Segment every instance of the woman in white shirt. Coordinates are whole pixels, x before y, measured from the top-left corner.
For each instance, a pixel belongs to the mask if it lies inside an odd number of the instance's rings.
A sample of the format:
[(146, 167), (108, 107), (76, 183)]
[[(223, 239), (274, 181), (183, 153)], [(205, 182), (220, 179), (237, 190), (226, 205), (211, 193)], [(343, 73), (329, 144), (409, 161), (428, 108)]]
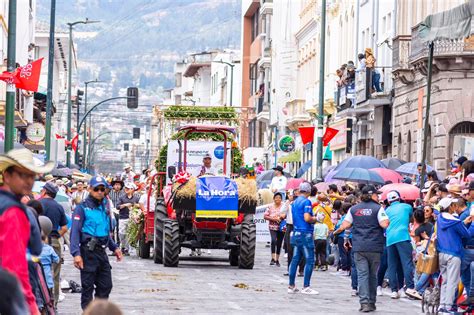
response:
[(286, 191), (287, 179), (284, 175), (283, 172), (283, 168), (280, 166), (278, 166), (272, 169), (275, 171), (275, 172), (270, 185), (269, 189), (274, 193), (275, 193), (279, 192), (286, 196)]

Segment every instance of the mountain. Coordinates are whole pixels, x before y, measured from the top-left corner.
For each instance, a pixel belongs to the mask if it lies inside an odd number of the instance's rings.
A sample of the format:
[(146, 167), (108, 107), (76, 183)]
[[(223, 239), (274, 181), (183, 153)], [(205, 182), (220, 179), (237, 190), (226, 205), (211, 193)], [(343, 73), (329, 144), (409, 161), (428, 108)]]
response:
[[(97, 77), (109, 83), (105, 90), (101, 92), (102, 96), (118, 95), (120, 88), (134, 85), (140, 87), (141, 100), (155, 103), (160, 100), (162, 89), (174, 87), (173, 65), (188, 53), (221, 48), (229, 48), (238, 49), (240, 45), (241, 19), (240, 0), (57, 0), (57, 29), (67, 30), (66, 23), (85, 19), (100, 20), (100, 23), (85, 25), (76, 25), (74, 35), (78, 47), (79, 81), (83, 82)], [(50, 10), (50, 1), (37, 0), (37, 19), (48, 23)]]

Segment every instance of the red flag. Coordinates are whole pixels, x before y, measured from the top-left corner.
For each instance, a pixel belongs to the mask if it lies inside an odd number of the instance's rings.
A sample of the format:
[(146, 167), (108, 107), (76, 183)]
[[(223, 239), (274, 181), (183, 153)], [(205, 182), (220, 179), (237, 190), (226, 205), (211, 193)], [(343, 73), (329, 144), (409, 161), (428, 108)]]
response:
[(339, 130), (333, 128), (327, 127), (324, 134), (323, 139), (323, 146), (327, 146), (329, 143), (335, 136), (339, 131)]
[(300, 133), (303, 144), (304, 145), (306, 145), (308, 143), (313, 142), (314, 138), (314, 135), (315, 127), (308, 126), (310, 127), (300, 127), (298, 128)]
[(56, 133), (55, 135), (56, 139), (60, 140), (58, 139), (64, 139), (64, 137)]
[(77, 134), (76, 134), (71, 141), (71, 147), (74, 152), (77, 150), (78, 143), (78, 139), (79, 135)]
[(43, 57), (26, 65), (17, 69), (15, 73), (15, 80), (16, 78), (15, 84), (18, 89), (21, 89), (36, 92), (38, 89), (39, 81), (41, 72), (41, 68)]

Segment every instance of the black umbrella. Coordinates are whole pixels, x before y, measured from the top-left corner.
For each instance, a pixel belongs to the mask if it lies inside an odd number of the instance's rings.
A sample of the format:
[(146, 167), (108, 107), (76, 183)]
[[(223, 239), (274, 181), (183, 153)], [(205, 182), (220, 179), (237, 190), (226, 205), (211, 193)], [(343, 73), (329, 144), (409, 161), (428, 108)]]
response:
[[(14, 149), (23, 149), (25, 148), (22, 144), (14, 142)], [(4, 141), (0, 141), (0, 153), (3, 154), (4, 152)]]
[(387, 158), (380, 161), (388, 168), (392, 170), (394, 170), (396, 169), (407, 162), (397, 158), (393, 158)]
[(64, 168), (56, 168), (51, 171), (51, 175), (52, 175), (56, 177), (67, 177), (72, 175), (73, 173), (74, 172), (70, 169), (66, 167)]

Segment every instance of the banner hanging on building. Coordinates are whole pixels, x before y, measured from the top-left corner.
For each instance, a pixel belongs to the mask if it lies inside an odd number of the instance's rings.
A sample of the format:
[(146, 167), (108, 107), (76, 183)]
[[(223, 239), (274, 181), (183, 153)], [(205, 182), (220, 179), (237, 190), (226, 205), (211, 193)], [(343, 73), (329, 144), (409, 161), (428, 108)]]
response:
[(323, 146), (327, 146), (329, 143), (336, 135), (339, 131), (339, 130), (333, 128), (327, 127), (323, 136)]
[(308, 143), (309, 143), (313, 142), (314, 138), (314, 135), (315, 127), (310, 126), (308, 127), (298, 127), (299, 131), (303, 145), (305, 145)]
[(238, 196), (237, 183), (228, 178), (224, 177), (217, 177), (211, 176), (209, 177), (201, 177), (197, 179), (196, 186), (196, 217), (198, 218), (202, 217), (209, 218), (236, 218), (238, 215)]

